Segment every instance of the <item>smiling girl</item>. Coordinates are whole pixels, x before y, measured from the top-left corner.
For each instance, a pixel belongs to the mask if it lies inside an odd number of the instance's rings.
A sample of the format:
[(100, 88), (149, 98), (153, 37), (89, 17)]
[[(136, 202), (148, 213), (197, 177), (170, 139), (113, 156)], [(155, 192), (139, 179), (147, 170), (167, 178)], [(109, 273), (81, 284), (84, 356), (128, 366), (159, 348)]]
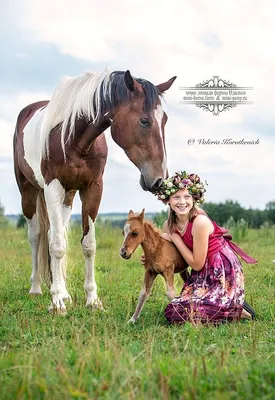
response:
[(219, 226), (207, 216), (205, 212), (198, 207), (204, 200), (203, 193), (207, 190), (197, 174), (188, 174), (184, 171), (178, 173), (164, 181), (158, 193), (158, 198), (169, 205), (168, 220), (164, 222), (162, 238), (173, 242), (183, 257), (192, 269), (190, 277), (185, 283), (179, 297), (175, 298), (167, 307), (165, 311), (166, 318), (170, 323), (199, 322), (212, 322), (217, 323), (245, 318), (255, 318), (255, 312), (244, 300), (244, 280), (242, 266), (237, 254), (248, 263), (256, 263), (257, 261), (250, 257), (235, 244), (231, 242), (232, 237), (226, 234), (227, 230)]

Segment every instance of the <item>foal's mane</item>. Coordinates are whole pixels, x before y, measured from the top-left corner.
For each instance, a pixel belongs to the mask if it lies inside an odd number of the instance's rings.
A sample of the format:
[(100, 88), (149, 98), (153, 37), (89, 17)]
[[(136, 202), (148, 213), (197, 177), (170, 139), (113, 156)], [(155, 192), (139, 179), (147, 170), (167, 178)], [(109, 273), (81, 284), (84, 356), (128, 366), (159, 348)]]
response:
[[(51, 99), (47, 107), (41, 129), (40, 145), (42, 154), (44, 155), (49, 153), (49, 136), (52, 129), (61, 123), (61, 144), (64, 156), (65, 158), (65, 137), (66, 131), (69, 127), (69, 134), (66, 142), (69, 141), (74, 134), (76, 120), (83, 118), (89, 123), (95, 124), (114, 107), (125, 102), (130, 101), (130, 94), (125, 85), (124, 78), (125, 71), (115, 71), (111, 72), (106, 70), (100, 73), (87, 72), (80, 76), (76, 77), (67, 77), (63, 78), (55, 90)], [(141, 84), (144, 92), (144, 112), (151, 112), (160, 101), (161, 94), (155, 86), (149, 81), (139, 78), (134, 78), (137, 82)]]

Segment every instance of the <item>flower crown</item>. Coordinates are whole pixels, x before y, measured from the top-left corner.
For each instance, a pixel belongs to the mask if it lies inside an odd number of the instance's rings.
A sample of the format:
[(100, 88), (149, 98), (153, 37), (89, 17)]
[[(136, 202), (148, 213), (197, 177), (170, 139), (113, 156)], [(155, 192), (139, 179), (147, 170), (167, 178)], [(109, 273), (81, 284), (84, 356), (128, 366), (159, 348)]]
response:
[(182, 172), (177, 172), (171, 177), (164, 180), (158, 191), (154, 194), (165, 204), (169, 201), (169, 196), (173, 194), (179, 190), (183, 188), (187, 188), (189, 192), (197, 203), (203, 203), (205, 200), (203, 193), (206, 192), (205, 186), (207, 183), (205, 180), (205, 185), (201, 182), (200, 177), (196, 174), (189, 174), (185, 171), (180, 171)]

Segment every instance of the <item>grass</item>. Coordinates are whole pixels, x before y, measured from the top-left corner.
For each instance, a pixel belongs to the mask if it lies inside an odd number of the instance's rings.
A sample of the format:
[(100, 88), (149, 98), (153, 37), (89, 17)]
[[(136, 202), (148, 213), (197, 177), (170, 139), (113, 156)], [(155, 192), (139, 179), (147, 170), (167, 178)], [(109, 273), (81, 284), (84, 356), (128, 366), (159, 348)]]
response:
[[(81, 233), (78, 228), (71, 230), (70, 238), (68, 277), (68, 289), (73, 301), (65, 317), (49, 315), (47, 309), (50, 303), (49, 291), (44, 286), (43, 297), (29, 297), (30, 252), (24, 230), (7, 229), (0, 232), (1, 271), (0, 286), (0, 400), (29, 399), (218, 399), (275, 399), (275, 349), (274, 338), (275, 290), (275, 265), (271, 262), (275, 257), (275, 230), (250, 231), (240, 245), (259, 261), (258, 265), (244, 265), (247, 301), (257, 310), (258, 320), (251, 322), (237, 322), (216, 327), (210, 326), (194, 326), (188, 323), (183, 326), (167, 326), (163, 311), (168, 302), (166, 298), (162, 278), (158, 277), (152, 294), (135, 326), (126, 324), (134, 310), (143, 279), (143, 270), (139, 263), (140, 250), (130, 261), (122, 260), (117, 254), (123, 238), (119, 230), (98, 227), (97, 234), (96, 276), (100, 296), (106, 312), (91, 312), (85, 308), (85, 299), (83, 287), (84, 277), (84, 262), (79, 244)], [(181, 281), (177, 275), (176, 284), (178, 293), (181, 287)]]

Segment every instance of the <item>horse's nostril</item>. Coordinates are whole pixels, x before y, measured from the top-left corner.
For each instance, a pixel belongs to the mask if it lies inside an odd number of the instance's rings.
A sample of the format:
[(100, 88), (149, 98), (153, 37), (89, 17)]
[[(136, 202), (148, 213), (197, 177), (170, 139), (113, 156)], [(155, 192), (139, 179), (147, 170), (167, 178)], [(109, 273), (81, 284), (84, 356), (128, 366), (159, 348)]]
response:
[(125, 258), (127, 255), (127, 254), (126, 250), (121, 248), (120, 251), (120, 253), (121, 257)]
[(158, 178), (154, 183), (152, 186), (152, 189), (153, 191), (157, 191), (160, 187), (163, 181), (163, 180), (162, 178)]

